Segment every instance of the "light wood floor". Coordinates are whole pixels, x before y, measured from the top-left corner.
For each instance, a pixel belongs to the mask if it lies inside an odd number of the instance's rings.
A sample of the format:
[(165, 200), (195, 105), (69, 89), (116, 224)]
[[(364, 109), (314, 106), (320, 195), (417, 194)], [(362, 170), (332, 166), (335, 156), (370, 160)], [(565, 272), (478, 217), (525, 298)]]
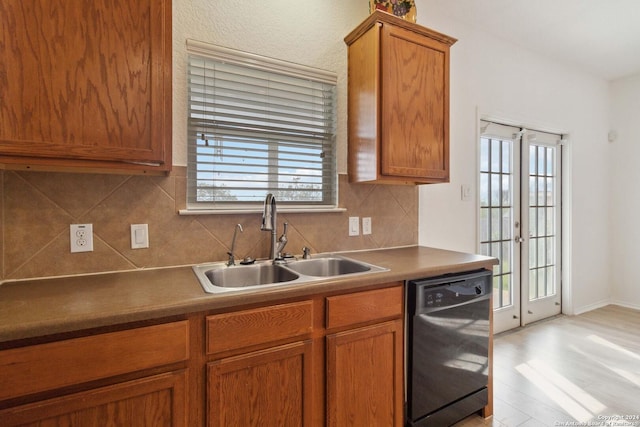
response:
[(458, 423), (456, 427), (490, 426), (505, 427), (521, 426), (525, 427), (575, 425), (603, 426), (608, 425), (640, 426), (640, 311), (612, 305), (577, 316), (560, 316), (496, 336), (494, 342), (494, 416), (486, 420), (474, 415)]

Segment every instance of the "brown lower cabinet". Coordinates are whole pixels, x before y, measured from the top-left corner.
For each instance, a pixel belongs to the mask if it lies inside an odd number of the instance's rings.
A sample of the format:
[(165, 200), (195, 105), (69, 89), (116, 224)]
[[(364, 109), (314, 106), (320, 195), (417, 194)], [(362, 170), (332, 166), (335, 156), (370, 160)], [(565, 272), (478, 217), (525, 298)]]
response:
[(311, 425), (311, 399), (312, 363), (311, 340), (276, 347), (215, 361), (207, 365), (208, 423), (209, 427), (236, 426), (300, 426)]
[(379, 288), (341, 294), (315, 295), (301, 300), (218, 313), (196, 313), (180, 320), (12, 348), (0, 351), (0, 426), (34, 425), (43, 426), (225, 426), (401, 426), (403, 399), (403, 286), (399, 281)]
[(174, 427), (187, 425), (185, 416), (186, 412), (185, 371), (181, 370), (117, 384), (19, 406), (0, 412), (0, 425), (5, 426), (140, 426)]
[(32, 425), (46, 426), (186, 426), (187, 422), (186, 364), (190, 354), (188, 334), (188, 320), (160, 324), (50, 342), (0, 351), (0, 406), (0, 426)]
[(402, 335), (403, 325), (400, 319), (363, 328), (359, 328), (327, 336), (327, 426), (402, 426), (403, 418), (402, 404), (403, 400), (403, 392)]

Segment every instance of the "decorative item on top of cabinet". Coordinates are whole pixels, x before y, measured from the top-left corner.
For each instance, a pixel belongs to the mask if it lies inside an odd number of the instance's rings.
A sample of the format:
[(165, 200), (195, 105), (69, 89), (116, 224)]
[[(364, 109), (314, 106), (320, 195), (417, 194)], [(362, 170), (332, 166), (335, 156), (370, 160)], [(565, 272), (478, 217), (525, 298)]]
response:
[(415, 23), (416, 21), (417, 10), (416, 9), (415, 0), (400, 0), (396, 1), (382, 0), (369, 0), (369, 10), (371, 14), (376, 10), (380, 10), (392, 14), (401, 18)]
[(0, 164), (4, 167), (18, 169), (136, 173), (165, 173), (171, 170), (171, 107), (172, 51), (171, 0), (81, 0), (70, 2), (63, 0), (35, 1), (8, 0), (0, 2), (0, 47), (0, 102)]
[(456, 39), (381, 11), (376, 10), (344, 39), (348, 47), (348, 172), (350, 182), (397, 184), (443, 183), (449, 181), (449, 63), (450, 47)]

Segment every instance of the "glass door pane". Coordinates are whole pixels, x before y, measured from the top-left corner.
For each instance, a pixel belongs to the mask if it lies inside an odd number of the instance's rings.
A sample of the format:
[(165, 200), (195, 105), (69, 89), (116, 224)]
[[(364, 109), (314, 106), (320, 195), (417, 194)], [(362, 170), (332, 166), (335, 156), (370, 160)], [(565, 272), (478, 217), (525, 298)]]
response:
[(523, 259), (528, 259), (528, 273), (523, 279), (523, 289), (527, 289), (526, 298), (523, 302), (523, 324), (524, 324), (560, 313), (560, 245), (561, 241), (560, 212), (561, 189), (559, 135), (537, 132), (527, 135), (527, 147), (523, 149), (523, 164), (528, 165), (527, 177), (528, 185), (524, 190), (529, 195), (522, 198), (528, 202), (522, 210), (527, 216), (522, 219), (528, 230), (528, 237), (523, 243)]
[(519, 199), (517, 188), (519, 187), (517, 154), (518, 150), (514, 143), (513, 134), (520, 129), (505, 126), (490, 124), (481, 136), (480, 143), (479, 210), (479, 230), (480, 250), (482, 254), (498, 258), (501, 262), (493, 268), (493, 282), (494, 332), (509, 329), (519, 325), (520, 300), (519, 265), (519, 251), (516, 251), (514, 237), (515, 222), (519, 214), (519, 205), (514, 202)]

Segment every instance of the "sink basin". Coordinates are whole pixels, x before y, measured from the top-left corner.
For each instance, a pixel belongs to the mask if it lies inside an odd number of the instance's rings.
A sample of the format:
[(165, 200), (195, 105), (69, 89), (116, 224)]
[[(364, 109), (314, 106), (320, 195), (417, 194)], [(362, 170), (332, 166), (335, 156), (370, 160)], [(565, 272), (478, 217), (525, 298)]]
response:
[(292, 272), (277, 265), (267, 264), (259, 264), (257, 265), (245, 266), (237, 268), (229, 268), (208, 270), (205, 274), (212, 284), (219, 287), (232, 287), (230, 288), (253, 286), (291, 281), (296, 279), (300, 276)]
[(250, 288), (292, 281), (299, 278), (298, 274), (281, 266), (265, 263), (243, 266), (235, 266), (229, 267), (223, 263), (216, 263), (197, 266), (192, 267), (205, 291), (214, 293), (228, 288), (233, 291), (233, 288)]
[(387, 269), (337, 255), (328, 254), (324, 255), (316, 255), (313, 259), (289, 260), (282, 264), (273, 264), (269, 260), (250, 265), (243, 265), (229, 266), (221, 262), (197, 265), (192, 267), (201, 285), (207, 293), (221, 293), (233, 291), (244, 291), (284, 285), (301, 285), (333, 277), (357, 274), (368, 274), (380, 271), (387, 271)]
[(329, 257), (324, 258), (319, 258), (295, 261), (286, 265), (288, 268), (298, 273), (309, 276), (318, 276), (322, 277), (337, 276), (347, 274), (367, 272), (371, 270), (371, 266), (345, 258)]

